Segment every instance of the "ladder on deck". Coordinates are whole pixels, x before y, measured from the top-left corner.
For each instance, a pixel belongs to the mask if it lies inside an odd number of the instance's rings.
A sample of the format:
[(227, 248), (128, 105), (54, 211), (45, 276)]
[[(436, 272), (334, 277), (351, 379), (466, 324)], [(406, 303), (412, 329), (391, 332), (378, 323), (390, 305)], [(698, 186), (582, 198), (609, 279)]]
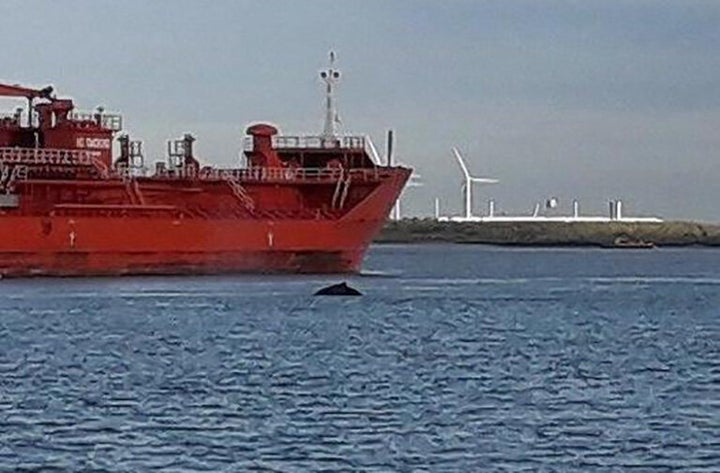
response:
[(110, 171), (107, 165), (101, 160), (97, 158), (93, 157), (91, 161), (93, 165), (99, 174), (102, 179), (108, 179), (110, 175)]
[(228, 185), (235, 196), (243, 204), (245, 208), (251, 211), (254, 210), (255, 204), (253, 200), (244, 188), (232, 175), (226, 172), (222, 172), (221, 176)]
[(343, 208), (346, 200), (350, 185), (351, 181), (351, 174), (339, 175), (339, 177), (332, 197), (331, 204), (331, 208), (334, 210), (338, 210)]
[(124, 179), (125, 183), (126, 192), (130, 199), (131, 205), (145, 205), (145, 200), (143, 195), (139, 187), (137, 180), (131, 177)]

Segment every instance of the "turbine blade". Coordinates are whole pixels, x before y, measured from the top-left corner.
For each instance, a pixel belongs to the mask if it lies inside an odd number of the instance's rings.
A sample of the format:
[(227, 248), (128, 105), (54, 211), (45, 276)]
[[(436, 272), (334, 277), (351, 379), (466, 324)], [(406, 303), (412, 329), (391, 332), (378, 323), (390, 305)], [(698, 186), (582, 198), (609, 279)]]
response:
[(452, 147), (452, 152), (459, 164), (466, 179), (470, 179), (471, 177), (468, 169), (459, 151), (456, 147)]
[(499, 182), (499, 180), (491, 178), (477, 177), (470, 177), (470, 180), (473, 182), (490, 184), (494, 184)]

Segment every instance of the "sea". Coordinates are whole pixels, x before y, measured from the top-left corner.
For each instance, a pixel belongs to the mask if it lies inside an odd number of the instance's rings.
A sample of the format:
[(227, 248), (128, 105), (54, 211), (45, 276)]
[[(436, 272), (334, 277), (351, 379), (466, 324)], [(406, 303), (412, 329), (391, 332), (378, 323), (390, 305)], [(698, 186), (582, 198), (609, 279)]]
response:
[[(553, 472), (720, 472), (720, 249), (530, 249), (464, 245), (372, 246), (361, 274), (354, 276), (231, 276), (0, 280), (0, 472)], [(343, 280), (365, 294), (361, 297), (313, 297), (314, 290)]]

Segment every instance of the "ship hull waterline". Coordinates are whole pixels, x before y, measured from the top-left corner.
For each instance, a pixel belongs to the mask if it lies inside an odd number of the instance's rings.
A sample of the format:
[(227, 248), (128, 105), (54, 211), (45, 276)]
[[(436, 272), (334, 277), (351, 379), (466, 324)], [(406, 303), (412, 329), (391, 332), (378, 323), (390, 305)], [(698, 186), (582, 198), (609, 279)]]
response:
[(383, 221), (373, 222), (301, 221), (197, 221), (177, 219), (90, 218), (56, 218), (0, 217), (0, 241), (4, 242), (0, 251), (0, 274), (4, 277), (53, 276), (101, 276), (147, 274), (291, 273), (350, 273), (359, 271), (366, 249)]

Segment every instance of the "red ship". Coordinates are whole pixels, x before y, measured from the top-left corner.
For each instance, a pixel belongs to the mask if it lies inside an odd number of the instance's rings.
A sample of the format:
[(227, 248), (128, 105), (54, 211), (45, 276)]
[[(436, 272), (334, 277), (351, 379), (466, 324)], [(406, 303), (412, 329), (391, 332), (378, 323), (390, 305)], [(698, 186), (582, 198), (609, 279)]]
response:
[(76, 113), (72, 100), (56, 98), (51, 87), (36, 89), (0, 84), (0, 96), (26, 98), (29, 108), (0, 118), (0, 276), (48, 276), (148, 274), (191, 274), (237, 272), (339, 273), (359, 271), (368, 245), (384, 223), (412, 171), (407, 168), (380, 164), (376, 150), (367, 136), (348, 136), (335, 134), (333, 87), (340, 74), (332, 66), (320, 74), (327, 86), (325, 131), (319, 136), (281, 136), (271, 124), (250, 125), (244, 144), (245, 167), (223, 169), (202, 164), (193, 151), (193, 136), (168, 143), (168, 162), (157, 162), (151, 171), (145, 167), (141, 143), (123, 135), (117, 137), (119, 152), (113, 153), (114, 138), (121, 129), (121, 117), (98, 109), (92, 113)]

